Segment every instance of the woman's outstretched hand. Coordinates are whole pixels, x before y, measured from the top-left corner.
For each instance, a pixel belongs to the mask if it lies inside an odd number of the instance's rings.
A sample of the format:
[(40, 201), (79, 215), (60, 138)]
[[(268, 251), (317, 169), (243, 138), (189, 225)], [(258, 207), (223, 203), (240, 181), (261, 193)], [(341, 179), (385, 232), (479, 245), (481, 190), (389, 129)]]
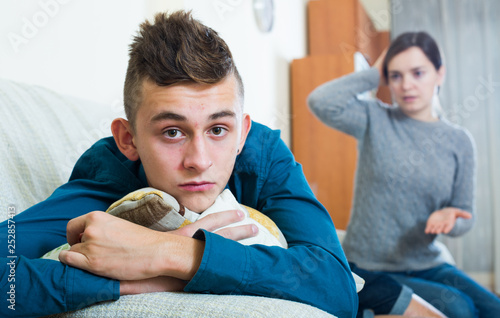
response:
[(426, 234), (446, 234), (450, 232), (453, 228), (456, 222), (456, 218), (461, 218), (468, 219), (472, 218), (472, 214), (463, 210), (456, 208), (448, 207), (443, 209), (433, 212), (428, 219), (425, 231)]

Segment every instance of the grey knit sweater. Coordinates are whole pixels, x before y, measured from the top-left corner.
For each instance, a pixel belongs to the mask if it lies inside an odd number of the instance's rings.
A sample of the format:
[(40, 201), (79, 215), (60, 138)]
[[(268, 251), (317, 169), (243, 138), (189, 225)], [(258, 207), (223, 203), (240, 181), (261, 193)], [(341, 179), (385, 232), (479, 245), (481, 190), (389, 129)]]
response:
[[(358, 156), (353, 207), (345, 239), (343, 244), (348, 260), (361, 268), (372, 270), (397, 271), (426, 269), (443, 263), (439, 248), (434, 245), (436, 235), (424, 234), (427, 219), (432, 212), (447, 207), (456, 207), (474, 214), (475, 162), (475, 149), (473, 141), (469, 133), (442, 118), (435, 122), (424, 122), (407, 117), (400, 110), (375, 99), (364, 100), (357, 98), (357, 94), (378, 88), (379, 72), (373, 69), (351, 74), (324, 84), (315, 89), (308, 98), (308, 104), (315, 115), (327, 125), (355, 137), (358, 142)], [(459, 218), (449, 235), (454, 236), (462, 235), (470, 229), (474, 222), (474, 217), (468, 220)]]

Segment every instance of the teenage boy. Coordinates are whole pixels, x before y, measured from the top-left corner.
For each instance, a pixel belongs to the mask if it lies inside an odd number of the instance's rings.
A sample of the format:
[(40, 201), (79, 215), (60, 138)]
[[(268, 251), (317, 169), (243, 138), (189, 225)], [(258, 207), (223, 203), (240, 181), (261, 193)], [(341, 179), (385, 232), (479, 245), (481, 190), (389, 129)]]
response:
[[(301, 167), (276, 132), (251, 121), (249, 115), (243, 113), (243, 85), (228, 47), (216, 32), (192, 18), (190, 14), (181, 11), (170, 14), (157, 14), (154, 23), (144, 22), (132, 44), (124, 91), (124, 100), (127, 119), (116, 119), (112, 124), (113, 137), (100, 140), (79, 159), (68, 182), (56, 190), (50, 198), (16, 216), (17, 250), (22, 256), (18, 260), (15, 276), (28, 278), (18, 285), (16, 293), (25, 297), (16, 301), (16, 314), (36, 315), (67, 311), (100, 301), (115, 299), (124, 294), (183, 289), (188, 292), (255, 295), (288, 299), (313, 305), (340, 317), (355, 317), (358, 303), (354, 281), (328, 213), (315, 198), (304, 177)], [(217, 213), (172, 232), (156, 232), (102, 212), (112, 203), (130, 192), (148, 186), (157, 188), (172, 195), (183, 205), (194, 211), (202, 211), (211, 205), (224, 188), (229, 188), (239, 202), (259, 210), (271, 218), (282, 231), (289, 244), (288, 249), (258, 245), (245, 246), (234, 241), (256, 235), (257, 227), (250, 225), (220, 229), (243, 218), (236, 210)], [(66, 242), (66, 238), (73, 248), (60, 254), (61, 263), (48, 260), (33, 259)], [(8, 270), (3, 268), (2, 283), (6, 290)], [(5, 221), (0, 228), (6, 231)], [(3, 305), (1, 313), (8, 312)]]

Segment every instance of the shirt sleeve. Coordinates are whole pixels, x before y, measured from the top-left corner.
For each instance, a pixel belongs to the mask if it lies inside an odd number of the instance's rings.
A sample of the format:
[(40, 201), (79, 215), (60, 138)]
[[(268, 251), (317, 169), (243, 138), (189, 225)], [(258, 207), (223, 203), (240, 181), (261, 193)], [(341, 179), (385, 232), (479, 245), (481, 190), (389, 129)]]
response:
[(317, 118), (327, 125), (350, 135), (360, 140), (364, 135), (368, 122), (368, 115), (367, 108), (371, 104), (377, 104), (376, 99), (366, 100), (359, 99), (357, 95), (377, 88), (379, 83), (379, 71), (372, 67), (371, 69), (354, 73), (338, 78), (323, 84), (316, 88), (308, 97), (307, 101), (310, 109)]
[[(79, 309), (99, 301), (118, 299), (119, 295), (119, 282), (96, 276), (53, 260), (39, 259), (43, 254), (62, 244), (66, 243), (66, 225), (69, 220), (92, 210), (98, 210), (107, 207), (106, 200), (101, 197), (97, 196), (98, 191), (84, 190), (89, 186), (95, 185), (88, 182), (72, 182), (56, 190), (51, 197), (14, 217), (11, 221), (7, 220), (0, 224), (1, 241), (3, 246), (0, 256), (2, 260), (1, 273), (1, 285), (4, 296), (10, 289), (15, 300), (13, 307), (7, 307), (12, 304), (4, 300), (0, 310), (1, 316), (35, 317)], [(9, 237), (3, 233), (13, 233), (10, 247), (8, 247)]]
[(470, 219), (458, 218), (452, 230), (446, 235), (454, 237), (463, 235), (471, 229), (475, 221), (476, 216), (475, 207), (476, 169), (476, 153), (474, 141), (471, 135), (466, 131), (464, 141), (459, 143), (460, 152), (457, 156), (457, 165), (453, 187), (453, 192), (450, 206), (464, 210), (472, 214), (472, 218)]
[[(112, 160), (113, 156), (107, 156), (104, 149), (98, 155), (110, 164), (109, 169), (104, 168), (96, 173), (92, 158), (79, 161), (75, 167), (71, 180), (57, 189), (50, 197), (13, 217), (12, 221), (6, 220), (0, 224), (0, 256), (2, 264), (0, 268), (2, 295), (15, 298), (15, 310), (8, 308), (11, 303), (3, 298), (0, 308), (0, 316), (35, 317), (79, 309), (97, 302), (119, 298), (119, 281), (97, 276), (52, 260), (38, 259), (45, 253), (65, 243), (66, 243), (66, 223), (71, 219), (91, 211), (106, 210), (109, 205), (133, 189), (140, 187), (139, 181), (127, 176), (128, 169), (121, 169), (119, 173), (111, 168), (121, 165)], [(7, 294), (11, 289), (13, 293)]]
[[(291, 153), (281, 139), (275, 144), (266, 143), (267, 137), (262, 139), (263, 148), (272, 149), (268, 153), (268, 157), (260, 157), (259, 182), (253, 183), (254, 188), (244, 188), (246, 196), (253, 192), (258, 196), (254, 206), (269, 217), (279, 226), (287, 240), (289, 249), (259, 245), (245, 246), (209, 232), (197, 232), (195, 238), (205, 240), (205, 248), (200, 268), (186, 287), (186, 291), (222, 294), (245, 294), (279, 298), (303, 302), (324, 310), (340, 317), (355, 317), (357, 310), (358, 300), (354, 281), (329, 214), (315, 198), (306, 181), (300, 165), (296, 163)], [(255, 150), (255, 156), (263, 153)]]
[(29, 259), (22, 256), (13, 258), (1, 258), (2, 266), (1, 278), (2, 294), (7, 298), (3, 298), (0, 308), (0, 317), (36, 317), (68, 311), (77, 310), (97, 302), (118, 299), (119, 295), (119, 282), (103, 278), (69, 266), (53, 260), (39, 259)]

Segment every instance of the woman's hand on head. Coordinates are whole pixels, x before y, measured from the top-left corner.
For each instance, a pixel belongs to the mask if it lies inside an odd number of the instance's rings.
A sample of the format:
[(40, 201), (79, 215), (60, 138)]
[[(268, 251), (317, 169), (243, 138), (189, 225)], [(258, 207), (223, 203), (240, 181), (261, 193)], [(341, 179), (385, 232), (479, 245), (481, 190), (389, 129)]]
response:
[(388, 48), (384, 49), (377, 59), (373, 65), (373, 67), (377, 68), (379, 72), (380, 76), (380, 82), (381, 84), (385, 84), (386, 82), (386, 80), (383, 73), (383, 64), (385, 57), (387, 53)]
[(435, 211), (429, 216), (425, 230), (425, 234), (446, 234), (450, 232), (453, 228), (456, 222), (456, 218), (461, 218), (468, 219), (472, 218), (472, 214), (466, 211), (456, 208), (448, 207), (443, 209)]

